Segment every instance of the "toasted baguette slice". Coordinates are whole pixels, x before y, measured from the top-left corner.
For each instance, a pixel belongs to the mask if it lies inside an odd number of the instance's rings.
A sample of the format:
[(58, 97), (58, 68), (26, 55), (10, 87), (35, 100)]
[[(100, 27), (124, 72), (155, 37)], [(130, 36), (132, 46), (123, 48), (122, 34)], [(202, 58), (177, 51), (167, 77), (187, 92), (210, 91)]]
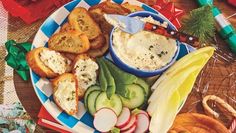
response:
[(75, 27), (75, 29), (80, 31), (84, 33), (88, 36), (89, 40), (95, 39), (97, 37), (101, 34), (101, 30), (100, 28), (90, 15), (86, 9), (81, 7), (77, 7), (79, 8), (75, 8), (70, 14), (68, 18), (69, 19), (69, 23), (73, 26)]
[(143, 11), (144, 9), (139, 6), (135, 5), (132, 5), (127, 2), (126, 2), (121, 5), (121, 6), (129, 10), (130, 12)]
[(70, 25), (68, 22), (66, 23), (61, 27), (60, 32), (71, 31), (75, 31), (76, 30), (74, 26)]
[[(40, 53), (44, 50), (54, 51), (52, 50), (44, 47), (41, 47), (34, 49), (27, 53), (26, 58), (26, 59), (28, 63), (28, 64), (33, 71), (41, 77), (43, 78), (47, 77), (48, 78), (53, 78), (59, 75), (59, 73), (54, 72), (54, 71), (44, 64), (44, 63), (40, 58)], [(67, 65), (66, 68), (65, 72), (69, 72), (71, 69), (71, 64), (67, 62), (71, 62), (69, 60), (61, 55), (66, 61), (69, 61), (64, 63)]]
[(84, 34), (77, 31), (68, 31), (64, 32), (60, 32), (55, 34), (49, 39), (48, 44), (49, 48), (53, 49), (54, 50), (62, 52), (66, 52), (78, 54), (83, 53), (89, 50), (90, 46), (90, 43), (87, 36)]
[(130, 13), (131, 12), (127, 9), (123, 7), (119, 4), (114, 3), (109, 0), (107, 1), (105, 1), (97, 5), (90, 7), (89, 11), (91, 11), (91, 10), (99, 8), (102, 9), (103, 12), (109, 14), (113, 14), (126, 15)]
[(105, 38), (105, 42), (101, 48), (97, 49), (90, 49), (88, 52), (88, 54), (89, 56), (94, 58), (103, 56), (107, 51), (109, 47), (109, 35), (108, 34), (104, 35)]
[(94, 19), (99, 25), (99, 26), (104, 34), (109, 34), (111, 31), (113, 27), (113, 26), (108, 23), (105, 19), (103, 15), (106, 13), (103, 11), (102, 11), (101, 7), (96, 7), (98, 8), (93, 8), (89, 9), (89, 12)]
[[(98, 66), (94, 58), (92, 58), (86, 54), (79, 54), (75, 59), (73, 63), (73, 69), (72, 71), (75, 76), (76, 76), (78, 83), (78, 94), (79, 98), (83, 97), (84, 95), (85, 90), (90, 86), (95, 84), (96, 83), (97, 75)], [(82, 63), (79, 61), (83, 61)], [(88, 62), (90, 63), (85, 63)], [(90, 69), (91, 68), (93, 69)]]
[(100, 35), (94, 39), (92, 40), (90, 40), (90, 45), (91, 49), (98, 49), (102, 47), (106, 41), (105, 37), (101, 34), (102, 35)]
[(71, 115), (73, 115), (77, 113), (78, 111), (78, 95), (77, 90), (78, 90), (76, 78), (73, 74), (67, 73), (65, 73), (56, 78), (52, 80), (53, 92), (53, 97), (56, 104), (63, 110), (67, 113)]

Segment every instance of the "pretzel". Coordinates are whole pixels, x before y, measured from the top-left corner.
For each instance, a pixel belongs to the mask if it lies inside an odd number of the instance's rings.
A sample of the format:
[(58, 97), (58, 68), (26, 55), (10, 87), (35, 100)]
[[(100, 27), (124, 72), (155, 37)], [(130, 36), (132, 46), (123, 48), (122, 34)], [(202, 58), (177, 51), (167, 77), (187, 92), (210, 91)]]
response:
[(232, 107), (222, 99), (214, 95), (209, 95), (204, 97), (202, 102), (204, 109), (206, 113), (211, 115), (215, 118), (218, 118), (219, 116), (219, 114), (211, 109), (208, 105), (207, 102), (208, 100), (212, 100), (218, 103), (219, 103), (219, 105), (227, 110), (232, 116), (236, 117), (236, 112), (234, 108)]
[(208, 106), (207, 102), (208, 100), (212, 100), (218, 103), (219, 103), (219, 105), (227, 110), (234, 118), (230, 127), (229, 128), (229, 132), (232, 133), (233, 133), (236, 127), (236, 110), (222, 99), (221, 98), (214, 95), (207, 95), (209, 96), (205, 96), (202, 101), (202, 104), (204, 108), (205, 112), (206, 113), (214, 117), (215, 118), (219, 118), (219, 113), (218, 113), (214, 111)]

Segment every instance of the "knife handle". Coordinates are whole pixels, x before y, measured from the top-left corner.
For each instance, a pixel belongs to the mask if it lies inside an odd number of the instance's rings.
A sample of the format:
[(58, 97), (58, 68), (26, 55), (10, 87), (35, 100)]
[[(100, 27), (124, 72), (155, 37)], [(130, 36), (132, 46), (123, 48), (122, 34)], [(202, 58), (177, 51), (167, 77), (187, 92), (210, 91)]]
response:
[(195, 47), (199, 47), (199, 43), (198, 38), (181, 32), (174, 30), (169, 29), (161, 26), (160, 25), (156, 25), (151, 23), (146, 22), (148, 23), (145, 23), (144, 30), (153, 32), (157, 34), (158, 34), (171, 38), (178, 40), (181, 42), (183, 42), (191, 45)]

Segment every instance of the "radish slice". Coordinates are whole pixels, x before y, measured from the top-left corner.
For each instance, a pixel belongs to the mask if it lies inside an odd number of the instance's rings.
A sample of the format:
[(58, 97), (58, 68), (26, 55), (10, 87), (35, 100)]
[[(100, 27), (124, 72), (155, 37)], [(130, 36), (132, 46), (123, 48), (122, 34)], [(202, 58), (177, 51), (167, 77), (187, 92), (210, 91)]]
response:
[(120, 132), (123, 133), (134, 133), (135, 130), (137, 126), (136, 125), (135, 123), (131, 128), (125, 131)]
[(101, 109), (95, 113), (94, 117), (94, 121), (93, 122), (94, 126), (98, 131), (103, 132), (107, 132), (111, 130), (115, 125), (117, 122), (117, 117), (116, 113), (112, 110), (108, 108), (103, 108)]
[(121, 128), (121, 131), (125, 131), (131, 129), (129, 128), (133, 128), (131, 127), (136, 124), (136, 121), (137, 119), (135, 115), (132, 115), (130, 121), (129, 122), (125, 127)]
[(134, 133), (143, 133), (147, 131), (149, 127), (149, 122), (150, 124), (149, 120), (149, 116), (146, 115), (148, 114), (142, 113), (136, 115), (137, 119), (137, 126)]
[(149, 115), (146, 111), (140, 110), (138, 111), (141, 111), (137, 114), (143, 114), (147, 116), (149, 119)]
[(122, 128), (129, 123), (131, 117), (131, 113), (129, 109), (125, 107), (124, 107), (119, 117), (118, 116), (118, 120), (116, 124), (116, 127), (121, 128)]

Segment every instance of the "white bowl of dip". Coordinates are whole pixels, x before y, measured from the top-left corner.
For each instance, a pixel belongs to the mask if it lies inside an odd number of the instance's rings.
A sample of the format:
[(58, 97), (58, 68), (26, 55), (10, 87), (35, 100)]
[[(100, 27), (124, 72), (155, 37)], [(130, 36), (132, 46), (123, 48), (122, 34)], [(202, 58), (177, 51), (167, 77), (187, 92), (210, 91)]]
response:
[[(109, 47), (110, 54), (115, 64), (123, 70), (125, 71), (141, 77), (148, 77), (157, 75), (162, 73), (172, 65), (176, 60), (179, 53), (179, 42), (173, 39), (160, 35), (147, 31), (141, 31), (132, 35), (128, 33), (124, 32), (117, 28), (114, 28), (111, 33), (110, 38), (110, 49)], [(166, 27), (172, 29), (176, 29), (173, 24), (168, 21), (166, 21), (158, 15), (147, 11), (140, 11), (127, 15), (133, 17), (139, 17), (143, 21), (154, 23), (161, 23), (166, 22)]]

